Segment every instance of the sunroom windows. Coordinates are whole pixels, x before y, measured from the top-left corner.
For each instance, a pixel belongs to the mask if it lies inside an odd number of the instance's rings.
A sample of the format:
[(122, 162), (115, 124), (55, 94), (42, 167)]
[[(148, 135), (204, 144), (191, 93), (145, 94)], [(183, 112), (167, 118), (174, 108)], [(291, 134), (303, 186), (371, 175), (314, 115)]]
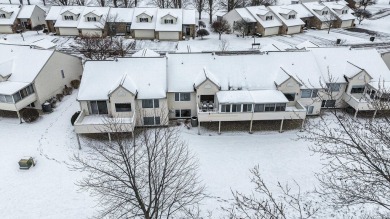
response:
[(224, 113), (228, 113), (247, 112), (269, 112), (286, 111), (286, 103), (271, 103), (267, 104), (221, 104), (220, 107), (220, 112)]

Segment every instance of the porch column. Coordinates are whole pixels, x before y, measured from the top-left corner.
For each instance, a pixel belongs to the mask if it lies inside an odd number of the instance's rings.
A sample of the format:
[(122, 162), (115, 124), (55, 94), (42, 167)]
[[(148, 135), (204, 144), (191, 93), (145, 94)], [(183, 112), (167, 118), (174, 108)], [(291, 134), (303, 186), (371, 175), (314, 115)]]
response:
[(300, 129), (301, 133), (302, 132), (304, 128), (305, 121), (305, 117), (302, 121), (301, 131)]
[(357, 115), (359, 110), (357, 109), (355, 110), (354, 119), (358, 116)]
[(109, 142), (111, 143), (111, 135), (108, 131)]
[(221, 121), (219, 121), (219, 125), (218, 132), (219, 136), (221, 133), (220, 128), (221, 130)]
[(201, 123), (198, 119), (198, 135), (200, 135), (200, 129)]
[(375, 119), (377, 113), (377, 109), (376, 111), (375, 109), (374, 114), (372, 118), (373, 119)]
[(76, 134), (77, 142), (78, 142), (79, 150), (83, 149), (81, 147), (80, 139), (79, 138), (79, 134)]
[(284, 119), (281, 120), (280, 131), (278, 132), (282, 133), (283, 131), (283, 125)]
[(253, 133), (252, 130), (253, 120), (251, 120), (250, 123), (250, 128), (249, 133), (252, 134)]
[(22, 119), (20, 113), (20, 111), (16, 111), (17, 113), (17, 115), (20, 121), (20, 125), (22, 123)]

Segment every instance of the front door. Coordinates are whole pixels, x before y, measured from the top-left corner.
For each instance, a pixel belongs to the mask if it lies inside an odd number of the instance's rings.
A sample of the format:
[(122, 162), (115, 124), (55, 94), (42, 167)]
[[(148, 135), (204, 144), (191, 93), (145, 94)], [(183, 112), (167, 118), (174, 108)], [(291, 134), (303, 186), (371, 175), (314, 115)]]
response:
[(186, 27), (186, 35), (189, 36), (191, 34), (190, 27)]

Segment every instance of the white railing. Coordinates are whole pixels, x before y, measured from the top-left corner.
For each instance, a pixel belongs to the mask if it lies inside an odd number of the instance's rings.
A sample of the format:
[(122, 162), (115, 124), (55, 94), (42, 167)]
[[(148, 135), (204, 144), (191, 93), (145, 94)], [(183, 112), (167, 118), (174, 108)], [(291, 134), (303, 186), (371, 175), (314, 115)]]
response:
[(366, 100), (370, 97), (367, 97), (363, 94), (362, 93), (361, 98), (357, 98), (353, 95), (352, 94), (344, 93), (343, 96), (343, 100), (349, 105), (356, 110), (374, 110), (372, 104), (368, 103), (370, 102)]

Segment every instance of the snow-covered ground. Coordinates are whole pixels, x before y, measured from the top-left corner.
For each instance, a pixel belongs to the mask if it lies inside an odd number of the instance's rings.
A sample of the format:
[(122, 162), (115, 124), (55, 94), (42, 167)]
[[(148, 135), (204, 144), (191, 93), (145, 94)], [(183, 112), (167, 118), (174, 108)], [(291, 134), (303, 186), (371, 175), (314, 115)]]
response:
[[(73, 153), (79, 153), (76, 137), (70, 122), (70, 118), (79, 108), (76, 98), (76, 91), (73, 95), (65, 97), (64, 101), (60, 103), (53, 113), (41, 116), (39, 120), (31, 124), (19, 124), (17, 119), (4, 118), (0, 117), (0, 131), (2, 140), (0, 146), (0, 159), (2, 163), (0, 170), (0, 218), (21, 218), (27, 215), (31, 218), (86, 218), (92, 215), (97, 208), (95, 208), (96, 201), (86, 193), (78, 192), (78, 187), (74, 183), (82, 177), (80, 173), (69, 170), (67, 166)], [(230, 189), (249, 192), (252, 187), (249, 182), (249, 169), (258, 164), (266, 181), (274, 188), (277, 181), (286, 182), (295, 179), (300, 185), (303, 191), (311, 190), (315, 184), (314, 172), (320, 169), (320, 161), (318, 157), (312, 156), (305, 142), (296, 141), (296, 131), (290, 131), (282, 133), (274, 132), (260, 132), (249, 135), (246, 131), (235, 133), (224, 133), (217, 135), (212, 132), (208, 133), (203, 130), (201, 135), (197, 135), (197, 128), (188, 130), (183, 128), (182, 137), (187, 140), (190, 148), (199, 160), (200, 164), (200, 175), (207, 188), (207, 192), (212, 196), (227, 199), (231, 198)], [(38, 165), (28, 170), (19, 170), (17, 161), (24, 156), (35, 156), (38, 160)], [(215, 199), (209, 199), (204, 202), (204, 209), (216, 210), (222, 204)]]

